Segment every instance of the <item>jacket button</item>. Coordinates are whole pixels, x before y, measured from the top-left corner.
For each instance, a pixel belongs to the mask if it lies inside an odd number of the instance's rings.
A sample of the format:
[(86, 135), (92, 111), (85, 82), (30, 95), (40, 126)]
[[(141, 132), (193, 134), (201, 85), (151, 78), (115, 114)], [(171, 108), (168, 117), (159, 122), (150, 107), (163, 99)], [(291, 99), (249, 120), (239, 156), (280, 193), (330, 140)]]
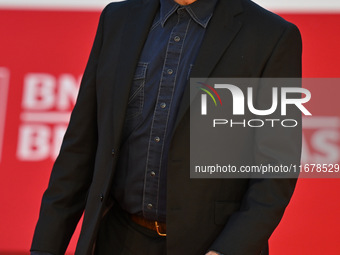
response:
[(102, 194), (100, 194), (100, 201), (102, 202), (104, 198), (104, 195)]
[(113, 148), (111, 154), (112, 152), (112, 156), (114, 156), (115, 152), (115, 150)]

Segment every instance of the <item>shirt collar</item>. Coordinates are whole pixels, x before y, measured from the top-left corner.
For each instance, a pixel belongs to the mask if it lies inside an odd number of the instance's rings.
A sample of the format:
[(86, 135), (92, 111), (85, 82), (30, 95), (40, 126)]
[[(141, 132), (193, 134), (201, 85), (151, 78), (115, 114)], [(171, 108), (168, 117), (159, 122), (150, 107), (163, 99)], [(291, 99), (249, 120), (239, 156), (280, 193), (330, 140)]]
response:
[[(187, 11), (193, 20), (203, 27), (206, 28), (213, 14), (214, 9), (216, 4), (218, 0), (198, 0), (193, 3), (192, 4), (183, 6)], [(161, 24), (163, 27), (167, 20), (177, 9), (181, 7), (181, 5), (180, 5), (173, 0), (160, 0), (160, 18)]]

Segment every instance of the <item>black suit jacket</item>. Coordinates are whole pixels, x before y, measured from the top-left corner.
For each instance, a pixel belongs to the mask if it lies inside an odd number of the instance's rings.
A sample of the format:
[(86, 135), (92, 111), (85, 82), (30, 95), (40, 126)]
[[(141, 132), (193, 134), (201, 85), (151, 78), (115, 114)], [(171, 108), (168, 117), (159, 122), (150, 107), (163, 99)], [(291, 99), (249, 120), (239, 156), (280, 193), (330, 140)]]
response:
[[(58, 157), (53, 168), (48, 188), (43, 196), (40, 215), (36, 228), (31, 249), (50, 252), (54, 254), (63, 254), (82, 214), (85, 209), (83, 225), (75, 254), (83, 255), (92, 253), (100, 221), (103, 215), (112, 204), (109, 197), (112, 180), (120, 153), (122, 127), (129, 94), (129, 90), (137, 62), (159, 4), (159, 0), (127, 0), (129, 1), (109, 4), (102, 13), (97, 33), (81, 85), (78, 98)], [(209, 248), (228, 255), (258, 255), (279, 222), (294, 190), (296, 180), (282, 179), (189, 179), (189, 92), (187, 88), (184, 95), (177, 118), (176, 128), (169, 153), (167, 184), (167, 255), (189, 254), (194, 255), (203, 255)], [(299, 77), (301, 73), (301, 38), (298, 29), (292, 24), (265, 10), (248, 0), (220, 0), (209, 24), (199, 53), (191, 73), (191, 77)], [(226, 137), (230, 143), (236, 143), (245, 150), (241, 156), (231, 150), (228, 156), (241, 162), (255, 163), (265, 158), (279, 163), (288, 159), (298, 164), (300, 160), (301, 132), (263, 133), (258, 128), (256, 132), (240, 136)], [(274, 138), (276, 146), (271, 147), (271, 155), (266, 154), (266, 148)]]

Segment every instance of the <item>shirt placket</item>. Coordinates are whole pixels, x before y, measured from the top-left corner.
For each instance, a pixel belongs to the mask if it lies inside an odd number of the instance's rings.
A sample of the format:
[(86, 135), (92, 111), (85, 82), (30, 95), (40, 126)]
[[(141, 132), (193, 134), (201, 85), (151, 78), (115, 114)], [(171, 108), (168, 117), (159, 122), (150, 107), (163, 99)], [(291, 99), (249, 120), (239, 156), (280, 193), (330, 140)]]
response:
[(178, 21), (172, 30), (169, 39), (165, 56), (163, 68), (155, 107), (153, 115), (148, 148), (144, 185), (143, 204), (143, 216), (151, 220), (158, 220), (158, 207), (160, 178), (161, 174), (167, 174), (161, 169), (161, 165), (169, 117), (171, 113), (171, 108), (173, 96), (175, 90), (176, 80), (184, 42), (190, 23), (190, 19), (184, 7), (177, 10), (177, 15)]

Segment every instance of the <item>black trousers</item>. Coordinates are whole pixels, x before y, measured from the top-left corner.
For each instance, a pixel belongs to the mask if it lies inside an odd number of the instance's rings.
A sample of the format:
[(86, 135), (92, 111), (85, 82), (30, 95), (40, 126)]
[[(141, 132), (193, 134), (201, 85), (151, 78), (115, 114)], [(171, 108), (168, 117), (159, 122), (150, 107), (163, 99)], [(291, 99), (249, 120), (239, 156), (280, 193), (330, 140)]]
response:
[(159, 236), (156, 232), (143, 227), (137, 224), (130, 219), (130, 216), (117, 206), (117, 203), (116, 203), (104, 217), (101, 223), (95, 247), (95, 255), (166, 255), (166, 237)]
[[(137, 224), (131, 220), (129, 215), (125, 212), (124, 212), (116, 203), (104, 217), (101, 223), (95, 247), (95, 255), (166, 255), (166, 237), (159, 236), (156, 232), (143, 227)], [(261, 251), (260, 255), (269, 255), (268, 245)]]

